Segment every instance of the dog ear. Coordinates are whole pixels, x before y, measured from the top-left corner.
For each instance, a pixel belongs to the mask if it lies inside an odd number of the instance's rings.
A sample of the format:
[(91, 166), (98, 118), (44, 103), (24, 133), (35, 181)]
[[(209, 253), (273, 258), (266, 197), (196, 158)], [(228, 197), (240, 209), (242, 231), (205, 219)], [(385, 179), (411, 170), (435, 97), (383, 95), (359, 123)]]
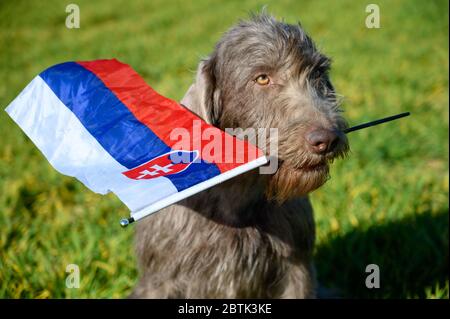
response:
[(208, 123), (217, 126), (220, 118), (221, 108), (220, 90), (216, 87), (216, 81), (215, 70), (216, 58), (214, 55), (201, 61), (198, 67), (195, 82), (189, 89), (188, 91), (181, 101), (182, 104), (200, 116)]

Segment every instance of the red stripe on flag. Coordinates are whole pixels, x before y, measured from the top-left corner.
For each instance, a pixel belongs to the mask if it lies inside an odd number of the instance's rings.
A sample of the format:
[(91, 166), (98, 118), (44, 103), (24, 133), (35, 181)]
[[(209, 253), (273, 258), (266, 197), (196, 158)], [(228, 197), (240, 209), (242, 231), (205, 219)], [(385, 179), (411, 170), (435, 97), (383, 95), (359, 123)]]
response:
[[(208, 152), (203, 153), (203, 149), (209, 144), (209, 148), (211, 147), (210, 140), (201, 134), (201, 144), (200, 155), (203, 160), (215, 164), (222, 173), (245, 163), (241, 161), (236, 163), (237, 159), (243, 159), (247, 162), (262, 156), (262, 151), (251, 144), (233, 137), (221, 130), (210, 125), (178, 103), (159, 94), (155, 91), (128, 65), (122, 63), (115, 59), (110, 60), (101, 60), (82, 62), (76, 62), (96, 75), (117, 97), (133, 114), (137, 119), (151, 130), (166, 144), (171, 148), (179, 141), (170, 139), (171, 131), (175, 128), (183, 128), (189, 132), (190, 138), (190, 151), (195, 150), (195, 146), (199, 144), (199, 141), (193, 141), (194, 131), (194, 120), (200, 121), (200, 132), (204, 133), (205, 129), (217, 130), (216, 134), (221, 136), (222, 156), (222, 161), (217, 161), (218, 158)], [(225, 137), (234, 139), (233, 148), (225, 155)], [(229, 160), (225, 161), (225, 156), (229, 157), (231, 150), (233, 154), (232, 161)]]

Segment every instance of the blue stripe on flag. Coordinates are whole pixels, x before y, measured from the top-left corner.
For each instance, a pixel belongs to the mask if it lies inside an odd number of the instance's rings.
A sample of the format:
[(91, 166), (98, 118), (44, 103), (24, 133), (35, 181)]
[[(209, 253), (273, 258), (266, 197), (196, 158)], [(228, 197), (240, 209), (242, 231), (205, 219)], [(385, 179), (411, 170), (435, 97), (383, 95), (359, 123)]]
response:
[(220, 171), (216, 165), (201, 160), (201, 162), (197, 163), (192, 163), (186, 170), (176, 174), (169, 175), (164, 176), (169, 179), (179, 191), (183, 190), (220, 174)]
[[(39, 75), (45, 81), (55, 94), (77, 117), (83, 125), (109, 154), (121, 164), (130, 169), (149, 161), (154, 158), (170, 151), (170, 147), (161, 140), (145, 125), (138, 120), (131, 112), (104, 84), (95, 74), (74, 62), (66, 62), (49, 68)], [(221, 173), (215, 164), (203, 162), (191, 164), (189, 168), (178, 174), (164, 176), (172, 181), (176, 188), (180, 191)]]

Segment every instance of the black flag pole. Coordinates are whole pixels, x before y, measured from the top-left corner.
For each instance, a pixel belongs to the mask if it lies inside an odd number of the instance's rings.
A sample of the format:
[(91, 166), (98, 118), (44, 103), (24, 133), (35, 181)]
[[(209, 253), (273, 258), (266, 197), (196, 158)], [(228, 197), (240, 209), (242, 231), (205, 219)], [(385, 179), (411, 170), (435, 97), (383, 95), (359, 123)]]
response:
[(124, 218), (120, 220), (120, 225), (123, 227), (127, 227), (127, 226), (135, 221), (133, 217), (129, 217), (131, 218)]
[(400, 118), (405, 117), (410, 115), (410, 112), (406, 112), (380, 119), (365, 123), (348, 128), (342, 131), (346, 134), (354, 131), (373, 126), (381, 124), (387, 122), (395, 120)]
[[(404, 117), (409, 116), (411, 112), (405, 112), (396, 115), (376, 120), (358, 125), (348, 128), (342, 131), (345, 133), (345, 134), (362, 129), (380, 124), (398, 119)], [(128, 218), (124, 218), (120, 220), (120, 224), (122, 227), (126, 227), (130, 224), (135, 222), (135, 219), (132, 217)]]

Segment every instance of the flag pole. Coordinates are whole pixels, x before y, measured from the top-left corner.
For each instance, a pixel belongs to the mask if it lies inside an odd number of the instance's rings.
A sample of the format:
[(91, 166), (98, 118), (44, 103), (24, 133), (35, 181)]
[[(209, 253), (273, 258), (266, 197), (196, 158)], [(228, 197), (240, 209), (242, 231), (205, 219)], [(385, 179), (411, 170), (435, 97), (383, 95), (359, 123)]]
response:
[(373, 121), (358, 125), (343, 130), (344, 133), (347, 134), (354, 131), (373, 126), (381, 124), (387, 122), (395, 120), (400, 118), (405, 117), (410, 115), (410, 112), (405, 112), (403, 113), (388, 117)]
[[(160, 203), (156, 203), (156, 205), (152, 205), (136, 213), (135, 217), (139, 220), (152, 213), (170, 205), (182, 199), (192, 195), (207, 188), (211, 187), (223, 181), (249, 170), (267, 163), (267, 159), (265, 156), (227, 172), (219, 175), (212, 179), (203, 182), (194, 186), (189, 189), (171, 196)], [(395, 115), (366, 123), (365, 123), (348, 128), (342, 131), (346, 134), (354, 131), (388, 122), (410, 115), (410, 111)], [(136, 221), (134, 217), (122, 218), (120, 221), (120, 226), (124, 228)]]
[(120, 220), (120, 223), (121, 227), (125, 228), (126, 227), (130, 224), (134, 222), (135, 221), (133, 217), (129, 217), (131, 218), (124, 218)]
[(258, 158), (220, 174), (212, 178), (197, 184), (180, 192), (171, 195), (138, 211), (131, 213), (131, 218), (124, 218), (120, 220), (120, 225), (124, 228), (130, 224), (160, 210), (181, 200), (207, 189), (238, 175), (265, 164), (269, 161), (264, 155)]

